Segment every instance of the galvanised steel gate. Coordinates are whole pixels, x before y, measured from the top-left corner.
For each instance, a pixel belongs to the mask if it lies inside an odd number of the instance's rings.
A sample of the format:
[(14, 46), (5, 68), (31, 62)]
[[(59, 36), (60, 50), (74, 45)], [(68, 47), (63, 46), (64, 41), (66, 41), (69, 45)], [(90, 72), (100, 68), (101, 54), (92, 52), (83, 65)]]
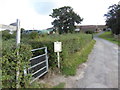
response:
[(30, 66), (32, 66), (28, 68), (28, 73), (31, 74), (32, 74), (32, 79), (30, 83), (34, 82), (36, 80), (40, 77), (44, 75), (44, 74), (48, 72), (48, 60), (47, 51), (47, 47), (41, 47), (43, 48), (39, 48), (31, 50), (33, 52), (41, 50), (44, 51), (44, 54), (39, 55), (31, 58), (30, 61)]

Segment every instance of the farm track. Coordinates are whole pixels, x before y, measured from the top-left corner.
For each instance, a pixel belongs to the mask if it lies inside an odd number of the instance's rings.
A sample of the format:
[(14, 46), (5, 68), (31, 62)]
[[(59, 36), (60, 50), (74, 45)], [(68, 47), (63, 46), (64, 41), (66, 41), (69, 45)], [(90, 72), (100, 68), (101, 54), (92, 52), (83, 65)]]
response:
[(87, 66), (84, 71), (84, 75), (83, 78), (79, 79), (73, 86), (75, 88), (118, 88), (118, 60), (119, 60), (118, 58), (120, 50), (119, 50), (117, 45), (112, 43), (108, 41), (97, 37), (97, 36), (101, 34), (100, 32), (98, 35), (96, 35), (94, 39), (96, 40), (96, 44), (95, 44), (94, 48), (88, 58), (88, 62), (86, 62)]

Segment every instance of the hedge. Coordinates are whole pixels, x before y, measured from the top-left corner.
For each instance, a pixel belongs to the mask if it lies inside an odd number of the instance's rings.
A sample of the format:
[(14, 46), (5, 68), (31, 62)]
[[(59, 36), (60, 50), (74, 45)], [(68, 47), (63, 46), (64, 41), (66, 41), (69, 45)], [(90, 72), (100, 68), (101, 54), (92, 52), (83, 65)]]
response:
[[(20, 72), (19, 81), (18, 83), (20, 83), (20, 87), (30, 87), (29, 83), (30, 77), (30, 75), (25, 76), (23, 75), (23, 71), (24, 69), (29, 67), (29, 59), (33, 56), (30, 50), (33, 49), (42, 47), (46, 46), (48, 48), (49, 66), (51, 69), (55, 70), (56, 67), (57, 69), (57, 56), (55, 52), (54, 51), (54, 43), (55, 41), (59, 41), (62, 42), (62, 51), (60, 54), (60, 61), (61, 67), (60, 69), (62, 73), (64, 68), (68, 68), (71, 66), (72, 66), (70, 62), (72, 62), (76, 59), (72, 58), (71, 59), (72, 55), (74, 55), (79, 51), (80, 51), (88, 44), (92, 41), (92, 36), (89, 34), (82, 34), (78, 33), (76, 34), (72, 34), (54, 35), (50, 35), (38, 36), (32, 39), (28, 36), (30, 35), (23, 36), (21, 41), (22, 41), (19, 49), (16, 49), (15, 43), (15, 39), (11, 39), (6, 41), (3, 41), (2, 46), (2, 58), (0, 58), (2, 62), (2, 85), (3, 83), (2, 87), (5, 88), (15, 88), (16, 86), (16, 72), (19, 68)], [(20, 53), (19, 55), (15, 54), (17, 53), (18, 50)], [(18, 60), (21, 63), (17, 64)], [(35, 53), (36, 55), (39, 53)], [(64, 72), (63, 74), (65, 74)]]
[[(21, 43), (20, 48), (16, 48), (15, 41), (13, 40), (9, 40), (7, 41), (3, 41), (2, 46), (2, 58), (0, 58), (0, 62), (2, 65), (2, 88), (14, 88), (18, 87), (15, 85), (19, 84), (19, 88), (26, 87), (30, 86), (29, 85), (30, 76), (29, 74), (25, 76), (23, 72), (25, 68), (26, 70), (29, 66), (29, 60), (32, 55), (31, 51), (29, 50), (31, 50), (31, 46), (29, 45), (22, 44)], [(19, 69), (19, 73), (18, 80), (16, 83), (16, 73)], [(19, 50), (19, 55), (17, 55), (17, 53)]]
[(73, 34), (57, 35), (52, 35), (44, 37), (40, 37), (36, 39), (32, 40), (32, 39), (27, 41), (28, 44), (32, 46), (33, 49), (42, 47), (46, 46), (48, 49), (49, 65), (53, 70), (56, 66), (57, 68), (57, 56), (55, 52), (54, 51), (54, 42), (57, 41), (63, 42), (62, 43), (62, 52), (60, 54), (61, 68), (61, 70), (64, 66), (69, 65), (69, 60), (66, 59), (70, 56), (68, 55), (71, 55), (77, 52), (78, 51), (82, 50), (82, 48), (86, 45), (91, 42), (92, 38), (93, 37), (89, 34), (83, 34), (77, 33), (79, 34)]

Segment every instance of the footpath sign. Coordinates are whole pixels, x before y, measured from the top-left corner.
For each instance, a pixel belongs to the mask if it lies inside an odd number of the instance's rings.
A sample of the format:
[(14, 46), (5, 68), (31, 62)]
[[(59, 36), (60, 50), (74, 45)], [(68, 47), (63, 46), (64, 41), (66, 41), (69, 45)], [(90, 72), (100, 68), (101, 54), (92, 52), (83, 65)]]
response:
[(58, 68), (60, 68), (60, 57), (59, 52), (63, 51), (62, 50), (62, 43), (57, 41), (58, 42), (54, 42), (54, 52), (57, 52), (57, 56), (58, 64)]
[(61, 52), (62, 50), (62, 43), (57, 41), (58, 42), (54, 42), (54, 52)]
[[(16, 21), (17, 26), (16, 29), (17, 33), (16, 34), (16, 47), (19, 48), (20, 40), (21, 34), (21, 32), (20, 29), (21, 31), (20, 26), (20, 20), (18, 18)], [(16, 74), (16, 78), (17, 88), (19, 88), (20, 83), (18, 81), (20, 71), (18, 70)], [(17, 55), (19, 55), (19, 52), (17, 52)], [(19, 62), (17, 60), (17, 62), (19, 66)]]

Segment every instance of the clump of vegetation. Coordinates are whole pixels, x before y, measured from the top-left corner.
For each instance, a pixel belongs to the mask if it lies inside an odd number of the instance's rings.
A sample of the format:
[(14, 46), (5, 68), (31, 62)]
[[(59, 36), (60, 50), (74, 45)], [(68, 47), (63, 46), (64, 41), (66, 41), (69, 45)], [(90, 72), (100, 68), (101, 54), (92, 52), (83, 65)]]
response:
[(106, 32), (100, 35), (99, 36), (99, 37), (110, 41), (114, 43), (119, 45), (120, 47), (120, 39), (118, 38), (114, 38), (113, 34), (111, 33), (113, 32), (108, 31), (110, 32)]
[(39, 34), (36, 32), (31, 32), (29, 35), (30, 40), (31, 39), (35, 39), (39, 37)]
[(87, 34), (93, 34), (95, 32), (93, 31), (89, 30), (84, 32)]
[[(21, 43), (20, 48), (16, 48), (15, 42), (12, 42), (11, 44), (11, 40), (7, 40), (9, 41), (5, 41), (1, 44), (3, 45), (2, 50), (2, 57), (0, 58), (0, 62), (2, 65), (2, 88), (16, 88), (17, 86), (17, 84), (19, 84), (19, 88), (24, 88), (28, 86), (29, 84), (30, 76), (29, 74), (25, 76), (23, 71), (29, 67), (29, 59), (32, 55), (31, 51), (30, 53), (31, 47), (28, 45), (22, 44)], [(19, 71), (18, 80), (16, 83), (16, 77), (17, 79), (16, 75), (17, 71)], [(17, 52), (19, 52), (19, 55), (17, 55)]]
[(16, 37), (16, 32), (12, 32), (14, 33), (12, 34), (11, 35), (9, 30), (4, 30), (6, 31), (0, 31), (1, 34), (2, 32), (2, 39), (4, 40), (8, 40)]

